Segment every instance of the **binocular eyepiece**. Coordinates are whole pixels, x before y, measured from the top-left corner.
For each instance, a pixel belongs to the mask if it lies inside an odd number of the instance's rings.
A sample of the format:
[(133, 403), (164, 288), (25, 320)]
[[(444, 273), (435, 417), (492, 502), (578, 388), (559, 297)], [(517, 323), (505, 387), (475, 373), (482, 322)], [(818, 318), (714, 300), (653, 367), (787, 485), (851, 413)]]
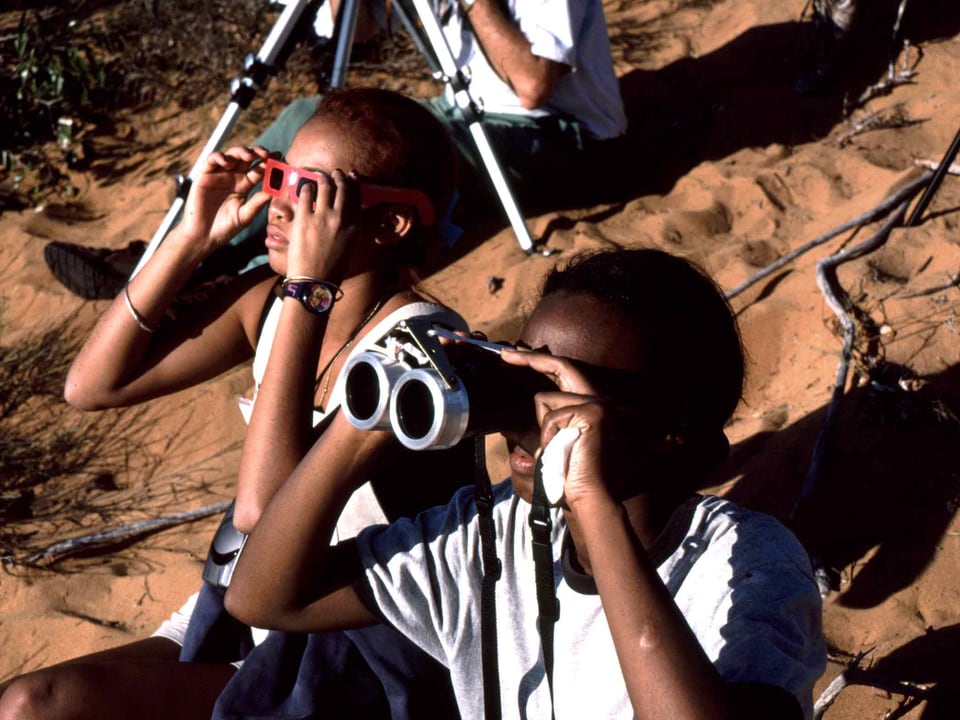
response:
[[(536, 425), (534, 394), (556, 388), (547, 377), (531, 369), (505, 364), (498, 356), (502, 345), (460, 337), (430, 321), (413, 318), (397, 324), (381, 345), (351, 357), (344, 367), (345, 385), (344, 411), (351, 424), (360, 429), (391, 429), (402, 445), (414, 450), (450, 448), (468, 435), (529, 428)], [(440, 337), (455, 339), (446, 345), (440, 343)]]

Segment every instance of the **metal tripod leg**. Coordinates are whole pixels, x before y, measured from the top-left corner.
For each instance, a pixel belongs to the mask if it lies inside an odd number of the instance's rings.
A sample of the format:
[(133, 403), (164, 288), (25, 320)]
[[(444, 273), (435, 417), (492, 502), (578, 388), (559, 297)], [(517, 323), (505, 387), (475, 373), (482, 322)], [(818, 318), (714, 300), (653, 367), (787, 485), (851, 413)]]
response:
[(353, 44), (359, 12), (359, 0), (344, 0), (340, 8), (340, 18), (335, 18), (337, 42), (330, 82), (330, 86), (334, 88), (341, 88), (344, 84)]
[[(533, 241), (502, 168), (481, 122), (482, 110), (473, 99), (469, 90), (469, 78), (458, 67), (437, 19), (427, 0), (411, 0), (426, 37), (426, 43), (416, 41), (418, 36), (400, 1), (396, 3), (395, 9), (420, 49), (427, 57), (433, 71), (452, 89), (456, 103), (460, 110), (476, 145), (486, 171), (491, 180), (521, 248), (529, 255), (535, 249)], [(429, 44), (430, 53), (424, 52), (424, 44)]]
[(297, 30), (306, 10), (312, 6), (319, 5), (320, 0), (289, 0), (257, 54), (245, 62), (245, 77), (234, 81), (232, 98), (225, 111), (186, 178), (181, 179), (176, 197), (150, 241), (130, 277), (134, 277), (152, 256), (180, 216), (192, 183), (199, 174), (209, 154), (217, 150), (229, 135), (241, 111), (249, 106), (258, 89), (264, 87), (270, 74), (275, 71), (277, 61), (288, 54), (297, 40)]

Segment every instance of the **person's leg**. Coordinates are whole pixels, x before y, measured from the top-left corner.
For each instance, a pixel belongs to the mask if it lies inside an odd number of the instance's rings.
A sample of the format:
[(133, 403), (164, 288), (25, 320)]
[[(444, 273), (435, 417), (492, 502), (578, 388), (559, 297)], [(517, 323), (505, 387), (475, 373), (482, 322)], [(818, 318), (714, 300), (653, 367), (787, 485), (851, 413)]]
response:
[(140, 720), (209, 719), (216, 698), (235, 671), (231, 665), (179, 663), (179, 646), (164, 638), (151, 638), (70, 661), (15, 678), (0, 690), (0, 720), (54, 720), (121, 719), (136, 718)]
[(224, 606), (225, 589), (204, 582), (189, 613), (189, 620), (182, 635), (177, 638), (182, 645), (179, 656), (180, 662), (227, 664), (244, 659), (254, 646), (251, 628), (232, 617), (226, 610)]

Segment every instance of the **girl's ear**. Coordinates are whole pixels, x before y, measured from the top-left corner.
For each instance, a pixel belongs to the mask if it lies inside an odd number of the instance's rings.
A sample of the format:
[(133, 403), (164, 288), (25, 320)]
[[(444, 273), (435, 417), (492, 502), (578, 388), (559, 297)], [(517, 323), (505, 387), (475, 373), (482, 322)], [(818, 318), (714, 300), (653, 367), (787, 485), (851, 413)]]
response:
[(374, 242), (379, 245), (391, 245), (401, 242), (412, 230), (417, 217), (413, 206), (404, 204), (385, 204), (377, 207), (378, 213), (378, 220), (374, 234)]

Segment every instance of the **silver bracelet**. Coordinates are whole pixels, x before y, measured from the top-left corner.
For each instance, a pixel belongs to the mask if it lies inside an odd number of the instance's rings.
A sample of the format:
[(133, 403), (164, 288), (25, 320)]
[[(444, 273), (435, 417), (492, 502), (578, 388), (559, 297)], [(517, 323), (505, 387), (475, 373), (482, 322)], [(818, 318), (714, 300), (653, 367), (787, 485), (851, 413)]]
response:
[(123, 292), (127, 307), (131, 315), (141, 329), (146, 332), (153, 333), (154, 329), (147, 325), (144, 318), (136, 309), (133, 304), (129, 294), (129, 283), (124, 285)]

